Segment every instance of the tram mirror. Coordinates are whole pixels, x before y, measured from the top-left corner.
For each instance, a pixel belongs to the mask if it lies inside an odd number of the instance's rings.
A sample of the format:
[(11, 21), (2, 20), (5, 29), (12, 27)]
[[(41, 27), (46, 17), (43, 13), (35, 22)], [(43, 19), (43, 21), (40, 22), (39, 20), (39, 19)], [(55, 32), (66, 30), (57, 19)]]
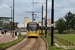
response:
[(27, 24), (27, 30), (29, 30), (29, 24)]

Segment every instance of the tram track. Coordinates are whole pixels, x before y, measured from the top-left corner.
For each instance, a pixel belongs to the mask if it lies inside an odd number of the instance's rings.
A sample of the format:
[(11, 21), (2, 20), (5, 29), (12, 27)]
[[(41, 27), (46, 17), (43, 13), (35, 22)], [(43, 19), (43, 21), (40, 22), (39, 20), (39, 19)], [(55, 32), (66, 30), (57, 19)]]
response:
[(38, 37), (36, 40), (36, 41), (30, 50), (38, 50), (38, 49), (40, 45), (40, 41)]
[(29, 39), (27, 39), (24, 44), (17, 48), (15, 49), (18, 50), (19, 50), (28, 43), (29, 43)]
[(17, 49), (15, 50), (25, 50), (23, 49), (28, 50), (35, 50), (35, 49), (37, 45), (35, 44), (37, 44), (39, 39), (37, 38), (28, 38), (28, 42), (27, 40), (26, 43), (21, 46)]
[(18, 44), (13, 45), (15, 46), (10, 47), (7, 49), (5, 50), (47, 50), (47, 46), (45, 41), (39, 36), (38, 38), (27, 38), (27, 37), (22, 41)]

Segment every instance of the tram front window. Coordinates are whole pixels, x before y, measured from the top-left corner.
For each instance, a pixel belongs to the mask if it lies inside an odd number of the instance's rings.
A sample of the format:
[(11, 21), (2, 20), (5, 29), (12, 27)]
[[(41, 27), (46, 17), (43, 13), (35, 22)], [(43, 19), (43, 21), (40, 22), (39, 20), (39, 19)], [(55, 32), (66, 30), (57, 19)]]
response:
[(37, 29), (37, 25), (35, 25), (31, 24), (30, 26), (29, 24), (29, 31), (36, 31)]

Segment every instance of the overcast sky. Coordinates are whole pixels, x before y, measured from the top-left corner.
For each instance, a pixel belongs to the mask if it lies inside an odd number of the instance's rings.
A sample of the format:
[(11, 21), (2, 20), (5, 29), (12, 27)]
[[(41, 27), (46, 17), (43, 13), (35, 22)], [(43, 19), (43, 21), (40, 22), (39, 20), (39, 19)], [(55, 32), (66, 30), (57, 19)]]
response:
[[(15, 22), (19, 22), (19, 24), (22, 24), (23, 22), (24, 17), (29, 17), (29, 20), (32, 20), (32, 16), (31, 13), (27, 13), (26, 11), (32, 11), (32, 2), (31, 4), (32, 0), (18, 0), (14, 0), (14, 2), (15, 6), (14, 9), (15, 13), (14, 11), (15, 15), (14, 13), (15, 21)], [(75, 13), (75, 0), (55, 0), (54, 3), (54, 21), (57, 21), (59, 18), (64, 16), (67, 12), (72, 11), (70, 12)], [(10, 6), (13, 6), (13, 0), (0, 0), (0, 17), (10, 17), (11, 15), (11, 10)], [(48, 9), (47, 18), (51, 18), (51, 0), (48, 0)], [(41, 12), (42, 10), (42, 4), (35, 4), (34, 7), (34, 11), (36, 11)], [(40, 13), (36, 13), (39, 18), (35, 19), (40, 22), (41, 21), (41, 17), (43, 15)], [(47, 0), (33, 0), (35, 2), (44, 2)], [(44, 8), (44, 12), (46, 9), (45, 4), (43, 4)]]

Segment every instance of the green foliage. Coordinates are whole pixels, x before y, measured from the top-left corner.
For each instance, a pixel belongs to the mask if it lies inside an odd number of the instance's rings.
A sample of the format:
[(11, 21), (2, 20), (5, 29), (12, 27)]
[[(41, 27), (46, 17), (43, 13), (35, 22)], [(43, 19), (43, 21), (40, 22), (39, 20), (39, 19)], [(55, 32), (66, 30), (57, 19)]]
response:
[(67, 29), (71, 28), (74, 29), (75, 27), (75, 14), (74, 14), (69, 11), (64, 17), (66, 21)]
[(58, 32), (54, 32), (54, 34), (60, 34)]
[(51, 32), (46, 33), (49, 34), (51, 34)]
[(70, 34), (75, 34), (75, 32), (74, 32)]
[(64, 50), (64, 49), (53, 46), (51, 46), (51, 37), (49, 36), (46, 37), (46, 39), (44, 35), (41, 35), (46, 41), (49, 47), (50, 46), (49, 48), (48, 46), (48, 50)]
[(75, 29), (75, 14), (72, 22), (71, 25), (71, 27), (74, 31)]
[[(54, 34), (60, 34), (58, 32), (54, 32)], [(51, 34), (51, 32), (46, 33), (49, 34)]]
[[(13, 29), (13, 23), (11, 21), (8, 26), (9, 29), (10, 27), (10, 31), (12, 26)], [(14, 28), (17, 28), (16, 23), (14, 23)]]
[(63, 38), (75, 43), (75, 34), (66, 34), (68, 35), (62, 34), (64, 35), (58, 34), (60, 35), (54, 35), (62, 38)]
[(4, 28), (5, 26), (3, 22), (1, 26), (2, 27)]
[[(61, 43), (66, 46), (67, 46), (69, 45), (64, 42), (56, 38), (55, 39)], [(59, 43), (59, 45), (60, 45), (60, 44)]]
[(59, 19), (56, 23), (56, 29), (57, 29), (59, 33), (63, 33), (63, 32), (66, 28), (66, 24), (63, 18), (59, 18)]
[(64, 32), (64, 34), (70, 34), (70, 32)]

